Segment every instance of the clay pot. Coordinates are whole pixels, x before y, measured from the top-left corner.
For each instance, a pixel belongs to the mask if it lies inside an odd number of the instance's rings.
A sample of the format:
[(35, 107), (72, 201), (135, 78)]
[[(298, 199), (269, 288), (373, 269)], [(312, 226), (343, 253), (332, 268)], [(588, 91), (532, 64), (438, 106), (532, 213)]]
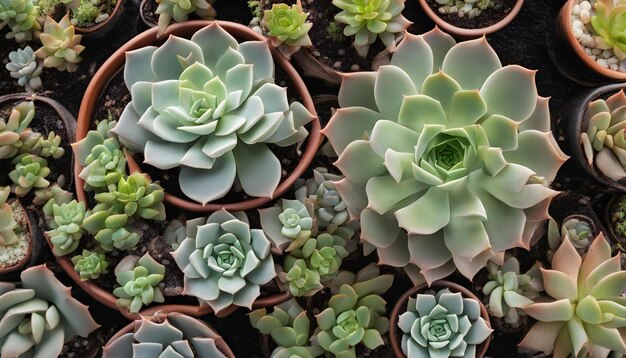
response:
[(601, 66), (587, 55), (573, 33), (571, 25), (571, 12), (574, 4), (574, 0), (568, 0), (561, 9), (556, 20), (555, 25), (554, 33), (549, 39), (549, 45), (550, 54), (556, 66), (562, 74), (580, 84), (587, 86), (594, 86), (607, 82), (626, 81), (626, 73), (612, 70)]
[[(406, 358), (401, 348), (401, 341), (402, 333), (397, 326), (400, 315), (406, 311), (409, 297), (413, 296), (428, 289), (433, 289), (436, 291), (447, 287), (452, 292), (460, 292), (464, 298), (470, 298), (476, 300), (480, 306), (481, 315), (489, 327), (491, 326), (489, 315), (485, 307), (480, 300), (470, 291), (464, 287), (452, 282), (443, 280), (439, 280), (432, 283), (430, 287), (425, 284), (411, 288), (400, 297), (394, 306), (389, 319), (389, 340), (395, 356), (399, 358)], [(476, 358), (482, 358), (487, 351), (491, 339), (491, 335), (482, 343), (476, 347)]]
[(506, 16), (496, 23), (490, 26), (483, 28), (464, 28), (458, 27), (447, 22), (439, 16), (436, 10), (432, 9), (426, 0), (418, 0), (421, 7), (428, 17), (442, 30), (456, 37), (463, 39), (467, 39), (476, 38), (496, 32), (508, 25), (517, 15), (521, 9), (524, 2), (524, 0), (517, 0), (514, 6)]
[(86, 39), (100, 39), (104, 37), (114, 29), (122, 15), (124, 10), (124, 0), (118, 0), (116, 5), (106, 20), (98, 24), (88, 27), (83, 28), (81, 27), (75, 27), (76, 34), (80, 34)]
[[(100, 96), (109, 81), (124, 65), (126, 52), (147, 46), (160, 44), (171, 35), (188, 37), (212, 22), (204, 20), (195, 20), (168, 26), (164, 35), (157, 40), (157, 28), (151, 29), (140, 34), (132, 39), (115, 52), (99, 69), (92, 79), (87, 89), (80, 108), (76, 137), (77, 141), (85, 137), (91, 126), (93, 115)], [(256, 208), (269, 202), (273, 199), (269, 197), (253, 198), (239, 202), (226, 204), (210, 203), (205, 205), (167, 193), (164, 198), (165, 202), (187, 211), (208, 213), (222, 209), (233, 211), (242, 211)], [(295, 182), (305, 171), (313, 159), (322, 139), (320, 122), (316, 117), (311, 123), (311, 127), (304, 151), (297, 166), (287, 179), (281, 182), (273, 194), (273, 198), (279, 197), (292, 187)], [(269, 47), (276, 65), (284, 71), (302, 99), (304, 105), (315, 117), (316, 113), (312, 99), (303, 81), (296, 71), (275, 48)], [(243, 25), (231, 22), (217, 21), (223, 28), (240, 40), (257, 40), (265, 41), (265, 38)], [(79, 201), (87, 201), (83, 187), (84, 183), (78, 176), (82, 168), (77, 162), (75, 168), (76, 191)], [(127, 161), (131, 172), (140, 169), (137, 161), (127, 153)]]
[[(196, 320), (196, 326), (194, 327), (196, 331), (202, 332), (202, 336), (208, 338), (212, 338), (215, 342), (216, 347), (228, 358), (235, 358), (234, 354), (222, 337), (211, 327), (206, 323), (200, 320)], [(126, 334), (134, 332), (141, 324), (140, 318), (132, 322), (123, 328), (110, 338), (106, 345), (102, 348), (105, 348), (119, 338)], [(165, 312), (159, 312), (145, 317), (153, 321), (161, 322), (166, 318), (170, 316), (184, 316), (184, 314), (173, 312), (169, 313)]]
[(566, 133), (571, 157), (583, 170), (586, 173), (604, 187), (606, 191), (615, 192), (626, 192), (626, 180), (619, 181), (615, 181), (607, 177), (594, 167), (588, 165), (581, 142), (581, 133), (586, 130), (588, 123), (583, 123), (583, 116), (588, 104), (592, 101), (601, 98), (606, 98), (611, 94), (620, 90), (626, 88), (626, 84), (622, 83), (620, 84), (611, 84), (587, 91), (571, 99), (562, 116), (562, 121), (566, 126)]

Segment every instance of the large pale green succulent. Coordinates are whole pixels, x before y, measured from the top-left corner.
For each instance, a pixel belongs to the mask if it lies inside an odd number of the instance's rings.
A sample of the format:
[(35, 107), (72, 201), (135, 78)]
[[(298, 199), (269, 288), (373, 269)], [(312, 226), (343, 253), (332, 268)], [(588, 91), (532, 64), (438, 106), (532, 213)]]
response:
[(169, 313), (166, 318), (154, 322), (142, 316), (141, 320), (135, 321), (133, 332), (129, 332), (103, 346), (103, 358), (117, 358), (121, 357), (130, 358), (155, 357), (164, 358), (168, 357), (201, 358), (225, 358), (226, 356), (216, 345), (216, 334), (200, 320), (178, 313)]
[(305, 204), (297, 200), (282, 199), (279, 206), (275, 206), (263, 209), (259, 209), (260, 219), (263, 230), (270, 240), (279, 248), (289, 252), (297, 249), (304, 245), (311, 236), (317, 234), (317, 228), (314, 224), (314, 220)]
[(288, 103), (286, 89), (274, 84), (274, 66), (267, 42), (249, 41), (240, 44), (215, 22), (192, 35), (191, 40), (172, 36), (160, 47), (146, 47), (128, 53), (124, 73), (126, 85), (131, 92), (132, 100), (126, 107), (114, 129), (121, 143), (130, 150), (144, 153), (144, 162), (163, 170), (181, 168), (178, 180), (181, 191), (190, 198), (204, 204), (228, 194), (236, 179), (248, 196), (271, 197), (281, 178), (281, 163), (267, 145), (289, 146), (303, 141), (309, 133), (303, 126), (314, 118), (300, 102)]
[(588, 164), (591, 166), (595, 165), (604, 175), (614, 180), (619, 180), (626, 177), (626, 140), (625, 136), (626, 122), (626, 96), (623, 90), (621, 90), (606, 99), (598, 99), (589, 103), (583, 115), (583, 126), (586, 126), (586, 131), (581, 133), (581, 142)]
[(78, 176), (85, 181), (85, 190), (95, 190), (99, 191), (104, 190), (108, 186), (117, 184), (126, 172), (126, 159), (124, 154), (117, 139), (111, 135), (110, 130), (118, 123), (110, 119), (101, 121), (97, 124), (96, 130), (90, 130), (86, 137), (77, 142), (72, 144), (76, 159), (83, 168)]
[(301, 188), (297, 189), (295, 194), (297, 199), (306, 204), (312, 204), (315, 215), (315, 222), (320, 230), (325, 229), (330, 225), (339, 226), (348, 222), (349, 216), (346, 205), (336, 189), (335, 182), (340, 181), (342, 177), (328, 172), (327, 168), (317, 168), (313, 170), (313, 178), (308, 179)]
[(23, 86), (27, 92), (36, 90), (42, 87), (42, 82), (40, 77), (43, 67), (37, 63), (35, 54), (30, 46), (27, 46), (23, 49), (18, 49), (9, 53), (10, 62), (6, 64), (6, 68), (10, 73), (10, 77), (18, 79), (18, 85)]
[(480, 314), (480, 306), (478, 301), (470, 298), (463, 298), (461, 293), (452, 293), (449, 289), (445, 288), (436, 292), (419, 294), (415, 298), (409, 297), (406, 311), (400, 315), (398, 325), (402, 331), (402, 349), (407, 357), (476, 357), (476, 346), (485, 341), (491, 334), (492, 330)]
[(0, 283), (0, 350), (0, 356), (5, 357), (28, 357), (41, 358), (56, 357), (60, 355), (64, 344), (77, 335), (85, 338), (99, 326), (92, 318), (87, 307), (71, 297), (71, 289), (63, 285), (45, 265), (41, 265), (29, 268), (21, 272), (21, 288), (9, 283)]
[(270, 250), (270, 243), (261, 229), (250, 229), (247, 217), (242, 211), (232, 214), (222, 209), (210, 215), (207, 219), (201, 218), (187, 221), (187, 237), (172, 254), (177, 264), (184, 274), (184, 294), (194, 296), (210, 305), (214, 311), (218, 312), (233, 304), (250, 308), (255, 300), (260, 294), (260, 286), (266, 284), (276, 276), (273, 259)]
[(35, 113), (35, 109), (34, 102), (30, 101), (24, 101), (15, 106), (11, 111), (8, 120), (0, 117), (0, 159), (11, 158), (17, 154), (23, 143), (22, 141), (25, 132), (28, 126), (34, 117)]
[(154, 13), (159, 14), (158, 25), (158, 36), (162, 35), (173, 18), (177, 22), (183, 22), (187, 20), (189, 14), (194, 13), (199, 17), (203, 19), (214, 19), (216, 15), (215, 9), (211, 5), (212, 1), (202, 0), (156, 0), (158, 6)]
[(361, 220), (361, 237), (368, 251), (377, 248), (379, 263), (404, 268), (415, 282), (423, 281), (421, 275), (429, 282), (445, 277), (456, 270), (470, 279), (492, 258), (502, 263), (503, 251), (516, 247), (528, 248), (533, 233), (548, 217), (548, 204), (556, 192), (548, 188), (559, 167), (567, 158), (558, 147), (550, 129), (548, 99), (538, 97), (534, 79), (534, 72), (515, 65), (502, 67), (500, 60), (484, 38), (457, 44), (451, 37), (436, 29), (419, 37), (407, 33), (392, 56), (390, 65), (381, 66), (377, 72), (352, 73), (345, 76), (339, 94), (340, 106), (324, 130), (339, 158), (335, 164), (346, 177), (335, 184), (352, 218)]
[(332, 4), (343, 10), (334, 16), (335, 20), (346, 25), (343, 32), (345, 36), (354, 36), (354, 46), (360, 56), (364, 57), (368, 54), (369, 46), (379, 38), (389, 50), (395, 49), (395, 35), (404, 31), (412, 23), (401, 14), (404, 7), (405, 0), (333, 0)]
[(272, 4), (272, 9), (264, 11), (261, 23), (268, 31), (268, 35), (272, 46), (277, 47), (288, 59), (302, 47), (311, 47), (312, 45), (308, 33), (312, 26), (312, 23), (306, 21), (308, 14), (303, 12), (300, 0), (297, 3), (290, 6), (283, 3), (276, 3)]
[(83, 229), (82, 224), (85, 217), (89, 215), (84, 202), (78, 203), (75, 199), (70, 202), (58, 205), (54, 202), (52, 205), (53, 220), (49, 221), (50, 230), (45, 233), (49, 236), (53, 246), (53, 253), (57, 256), (62, 256), (70, 253), (77, 249), (85, 230)]
[(530, 330), (520, 344), (520, 347), (551, 353), (556, 358), (562, 358), (587, 352), (594, 357), (607, 357), (611, 350), (626, 355), (626, 301), (624, 294), (626, 287), (626, 270), (622, 270), (619, 253), (611, 258), (611, 247), (601, 233), (592, 243), (587, 255), (583, 259), (569, 240), (564, 240), (552, 259), (552, 269), (541, 269), (545, 291), (550, 298), (549, 302), (538, 302), (523, 308), (527, 313), (538, 321)]
[(10, 187), (6, 185), (0, 192), (0, 247), (13, 245), (18, 242), (18, 238), (15, 231), (18, 225), (14, 218), (14, 214), (12, 208), (7, 202), (8, 197), (10, 193)]
[(34, 188), (45, 188), (50, 185), (49, 181), (45, 179), (50, 173), (46, 159), (40, 157), (32, 154), (23, 154), (15, 158), (11, 163), (15, 164), (15, 169), (9, 173), (9, 178), (13, 181), (12, 190), (17, 196), (21, 197), (26, 195)]
[(538, 264), (534, 264), (526, 273), (521, 274), (518, 260), (514, 257), (510, 257), (505, 260), (503, 267), (491, 262), (487, 264), (488, 274), (488, 281), (483, 287), (482, 291), (489, 303), (487, 307), (490, 314), (495, 317), (504, 319), (504, 322), (514, 327), (518, 327), (521, 323), (520, 316), (524, 315), (524, 311), (520, 309), (534, 302), (531, 300), (539, 296), (539, 292), (543, 290), (543, 284)]
[(39, 15), (39, 11), (36, 0), (0, 0), (0, 30), (6, 26), (10, 27), (10, 31), (4, 36), (8, 39), (15, 39), (17, 43), (34, 40), (39, 35), (41, 27), (37, 19)]
[(35, 52), (37, 57), (43, 59), (43, 67), (54, 67), (60, 71), (74, 72), (77, 68), (77, 64), (83, 59), (79, 56), (85, 48), (80, 43), (83, 35), (75, 35), (75, 30), (69, 19), (69, 14), (66, 14), (58, 23), (48, 15), (45, 21), (43, 33), (39, 37), (43, 46)]
[(293, 299), (273, 307), (273, 313), (268, 313), (265, 308), (259, 309), (254, 311), (249, 314), (251, 325), (265, 335), (270, 335), (277, 346), (271, 354), (271, 358), (288, 358), (292, 357), (311, 358), (322, 355), (325, 351), (318, 345), (311, 345), (310, 340), (310, 321), (305, 310), (303, 310), (295, 299)]
[(610, 0), (596, 0), (593, 5), (595, 13), (591, 18), (591, 23), (596, 36), (595, 37), (597, 48), (604, 49), (612, 49), (615, 54), (620, 61), (626, 59), (626, 4), (620, 1)]
[(156, 261), (147, 253), (140, 258), (131, 256), (126, 256), (115, 269), (116, 280), (120, 287), (115, 288), (113, 293), (118, 299), (116, 302), (118, 306), (126, 307), (131, 313), (137, 313), (144, 305), (148, 305), (154, 302), (160, 303), (164, 302), (164, 297), (158, 284), (163, 280), (165, 272), (165, 267)]

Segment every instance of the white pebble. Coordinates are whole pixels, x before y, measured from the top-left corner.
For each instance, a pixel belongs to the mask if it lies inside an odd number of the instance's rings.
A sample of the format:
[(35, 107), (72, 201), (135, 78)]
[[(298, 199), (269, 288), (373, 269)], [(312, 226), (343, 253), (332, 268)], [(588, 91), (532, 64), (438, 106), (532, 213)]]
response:
[(585, 52), (589, 55), (593, 54), (591, 52), (591, 48), (585, 48)]
[(342, 62), (340, 61), (335, 62), (333, 65), (335, 68), (340, 68), (342, 64)]
[(580, 14), (580, 18), (582, 22), (582, 23), (587, 24), (590, 22), (590, 18), (591, 18), (589, 10), (581, 10)]
[(321, 55), (319, 51), (313, 51), (312, 54), (316, 57), (320, 57)]
[(577, 19), (572, 22), (572, 27), (575, 28), (581, 28), (582, 30), (583, 26), (584, 26), (582, 21), (578, 19)]
[(617, 71), (619, 68), (620, 67), (616, 64), (610, 64), (611, 71), (612, 70)]
[(616, 66), (619, 62), (619, 60), (615, 57), (611, 57), (608, 59), (608, 63), (612, 65), (612, 64), (616, 64)]
[(594, 55), (590, 55), (590, 58), (595, 61), (596, 60), (596, 56)]
[(595, 55), (600, 55), (602, 52), (602, 50), (597, 48), (593, 48), (595, 49), (592, 49), (592, 54)]
[(358, 64), (353, 64), (351, 67), (351, 71), (356, 72), (357, 70), (358, 72), (360, 68)]
[(338, 55), (342, 56), (345, 55), (346, 51), (343, 49), (339, 49), (338, 51)]
[(581, 13), (584, 10), (590, 11), (591, 9), (591, 3), (588, 1), (582, 1), (580, 5)]
[(604, 50), (602, 54), (603, 57), (608, 59), (609, 58), (612, 56), (612, 52), (611, 51), (607, 49), (608, 50)]
[(583, 35), (584, 34), (582, 29), (580, 28), (574, 28), (573, 31), (574, 36), (578, 39), (581, 39)]
[(575, 4), (572, 8), (572, 14), (577, 15), (581, 14), (580, 13), (580, 6), (577, 4)]
[(608, 64), (606, 59), (597, 59), (596, 61), (598, 64), (599, 65), (605, 68), (608, 68)]

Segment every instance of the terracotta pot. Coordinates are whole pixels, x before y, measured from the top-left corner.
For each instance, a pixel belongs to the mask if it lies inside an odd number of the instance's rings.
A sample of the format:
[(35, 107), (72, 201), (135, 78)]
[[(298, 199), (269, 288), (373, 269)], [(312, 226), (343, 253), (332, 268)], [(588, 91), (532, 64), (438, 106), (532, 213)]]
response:
[[(76, 137), (77, 141), (85, 137), (91, 126), (93, 115), (101, 93), (105, 88), (109, 81), (124, 65), (126, 52), (132, 50), (161, 43), (170, 35), (188, 37), (205, 26), (209, 25), (212, 21), (200, 20), (195, 20), (169, 26), (160, 41), (156, 39), (157, 28), (151, 29), (140, 34), (132, 39), (115, 52), (99, 69), (92, 79), (87, 89), (80, 108)], [(306, 142), (306, 147), (297, 166), (287, 179), (281, 182), (273, 193), (274, 198), (279, 197), (292, 187), (295, 182), (305, 171), (313, 159), (322, 139), (320, 121), (316, 117), (311, 123), (311, 129)], [(209, 213), (223, 208), (230, 211), (242, 211), (256, 208), (269, 202), (272, 198), (266, 197), (253, 198), (240, 202), (224, 204), (211, 203), (204, 205), (166, 193), (164, 200), (172, 205), (187, 211)], [(274, 61), (287, 75), (299, 94), (305, 107), (315, 116), (315, 108), (311, 97), (303, 81), (296, 71), (275, 48), (270, 48)], [(240, 40), (257, 40), (265, 41), (265, 38), (243, 25), (231, 22), (217, 21), (223, 28)], [(77, 162), (75, 168), (76, 191), (79, 201), (87, 201), (83, 187), (84, 183), (78, 176), (82, 168)], [(133, 157), (127, 154), (128, 165), (131, 171), (139, 169), (139, 165)]]
[(601, 66), (585, 53), (584, 49), (575, 37), (571, 27), (571, 11), (574, 4), (574, 0), (568, 0), (561, 9), (555, 23), (555, 27), (553, 35), (549, 37), (549, 46), (550, 54), (556, 66), (563, 75), (583, 85), (592, 86), (608, 82), (626, 81), (626, 73), (612, 70)]
[(483, 28), (464, 28), (458, 27), (447, 22), (438, 15), (436, 11), (432, 9), (426, 0), (419, 0), (419, 3), (426, 14), (440, 29), (456, 37), (463, 39), (467, 39), (476, 38), (496, 32), (508, 25), (517, 15), (521, 9), (524, 2), (524, 0), (517, 0), (514, 6), (506, 16), (496, 23), (490, 26)]
[[(460, 292), (466, 298), (470, 298), (476, 300), (480, 306), (481, 315), (489, 327), (491, 326), (489, 315), (485, 307), (477, 296), (464, 287), (452, 282), (443, 280), (439, 280), (432, 283), (430, 287), (425, 284), (411, 288), (399, 298), (391, 313), (389, 321), (389, 340), (396, 357), (401, 358), (406, 358), (401, 348), (401, 342), (402, 333), (397, 326), (400, 315), (406, 311), (409, 297), (428, 289), (433, 289), (437, 290), (447, 288), (452, 292)], [(476, 348), (476, 358), (483, 358), (489, 346), (489, 344), (492, 336), (490, 336)]]
[(611, 84), (587, 91), (571, 99), (562, 116), (562, 121), (566, 126), (566, 133), (571, 157), (585, 172), (603, 186), (605, 186), (607, 191), (616, 192), (626, 192), (626, 179), (621, 182), (615, 181), (607, 177), (594, 167), (588, 165), (581, 143), (580, 134), (586, 130), (588, 123), (583, 123), (583, 115), (585, 110), (590, 102), (599, 98), (606, 98), (611, 94), (620, 90), (626, 88), (626, 82), (619, 84)]
[(125, 0), (118, 0), (114, 8), (106, 20), (98, 24), (88, 27), (75, 27), (76, 33), (82, 35), (86, 39), (100, 39), (106, 36), (113, 29), (114, 29), (119, 20), (122, 16), (124, 9), (125, 5), (124, 4)]
[[(213, 339), (217, 348), (228, 358), (235, 358), (234, 354), (222, 337), (211, 327), (206, 323), (200, 320), (196, 320), (196, 330), (202, 332), (204, 337)], [(136, 320), (123, 328), (110, 338), (106, 345), (102, 348), (105, 348), (119, 338), (128, 333), (133, 333), (140, 325), (142, 320)], [(183, 316), (184, 314), (173, 312), (169, 313), (165, 312), (159, 312), (149, 316), (146, 314), (146, 318), (154, 321), (161, 322), (166, 318), (170, 316)]]

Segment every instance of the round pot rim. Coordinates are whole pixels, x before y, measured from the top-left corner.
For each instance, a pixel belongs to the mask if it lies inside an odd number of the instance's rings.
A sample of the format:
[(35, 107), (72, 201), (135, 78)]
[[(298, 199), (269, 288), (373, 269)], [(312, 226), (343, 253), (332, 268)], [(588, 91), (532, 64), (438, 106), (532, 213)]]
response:
[[(574, 2), (574, 0), (568, 0), (561, 9), (557, 19), (557, 23), (561, 26), (567, 40), (570, 46), (576, 54), (579, 59), (589, 68), (595, 72), (607, 78), (615, 80), (626, 80), (626, 72), (615, 71), (601, 66), (587, 55), (582, 46), (574, 36), (571, 26), (571, 13)], [(559, 18), (563, 19), (560, 22), (558, 19)]]
[(111, 12), (108, 18), (104, 21), (95, 25), (87, 27), (75, 27), (77, 34), (86, 35), (90, 35), (97, 32), (101, 29), (107, 26), (108, 23), (112, 21), (119, 12), (121, 7), (124, 0), (117, 0), (116, 6), (114, 8)]
[[(409, 297), (423, 290), (435, 287), (449, 288), (454, 292), (460, 292), (464, 297), (476, 300), (479, 304), (481, 313), (481, 317), (485, 320), (487, 326), (491, 328), (490, 318), (485, 306), (477, 296), (468, 289), (456, 283), (445, 280), (438, 280), (429, 285), (425, 283), (418, 286), (415, 286), (405, 292), (397, 301), (392, 310), (389, 320), (389, 341), (396, 357), (406, 358), (398, 341), (396, 333), (398, 329), (397, 326), (397, 322), (401, 313), (400, 311), (406, 308), (402, 307), (407, 304)], [(476, 356), (478, 358), (482, 358), (486, 353), (492, 338), (491, 339), (491, 334), (486, 340), (479, 345), (480, 351), (477, 351)]]
[(582, 105), (574, 109), (572, 118), (568, 118), (570, 122), (568, 126), (570, 130), (569, 137), (569, 141), (572, 152), (572, 156), (577, 158), (580, 166), (599, 183), (606, 185), (608, 190), (626, 192), (626, 185), (620, 183), (606, 176), (592, 165), (590, 166), (587, 161), (581, 143), (581, 135), (583, 131), (583, 121), (584, 113), (589, 103), (594, 100), (599, 98), (603, 95), (621, 90), (626, 90), (626, 83), (615, 83), (604, 85), (593, 89), (584, 93), (577, 102)]
[(483, 28), (478, 28), (474, 29), (458, 27), (449, 23), (439, 16), (429, 5), (426, 0), (418, 0), (423, 10), (431, 20), (435, 22), (436, 25), (446, 32), (450, 33), (450, 34), (465, 38), (476, 38), (496, 32), (508, 25), (517, 15), (520, 11), (525, 0), (517, 0), (514, 6), (508, 14), (500, 20), (494, 24)]
[[(312, 161), (317, 150), (322, 140), (321, 127), (312, 98), (304, 82), (295, 69), (277, 50), (268, 44), (275, 66), (279, 66), (286, 74), (298, 93), (302, 98), (301, 102), (314, 117), (306, 142), (306, 146), (298, 164), (285, 180), (281, 181), (271, 197), (256, 197), (238, 202), (222, 204), (216, 203), (210, 203), (203, 205), (185, 198), (177, 197), (170, 193), (165, 193), (165, 201), (186, 211), (206, 213), (223, 209), (234, 211), (250, 210), (259, 207), (284, 194), (306, 170)], [(158, 28), (152, 28), (134, 37), (115, 52), (99, 69), (91, 80), (81, 103), (76, 133), (76, 142), (85, 137), (92, 121), (93, 113), (102, 92), (114, 74), (125, 65), (125, 52), (161, 42), (157, 38)], [(162, 39), (166, 38), (170, 35), (187, 34), (198, 30), (215, 22), (239, 39), (262, 41), (267, 42), (266, 38), (241, 24), (217, 20), (194, 20), (181, 23), (173, 24), (168, 27)], [(80, 201), (86, 201), (86, 196), (83, 188), (84, 182), (79, 176), (81, 169), (80, 163), (75, 162), (74, 176), (77, 196)], [(129, 168), (133, 161), (131, 160), (129, 164)]]
[[(235, 357), (229, 346), (220, 334), (210, 325), (206, 322), (196, 317), (190, 317), (197, 323), (207, 328), (210, 333), (206, 337), (214, 339), (217, 347), (226, 357), (233, 358)], [(112, 336), (109, 339), (104, 346), (105, 347), (126, 334), (134, 331), (136, 322), (142, 318), (138, 317), (118, 331)], [(172, 315), (178, 315), (185, 316), (184, 313), (169, 311), (171, 312), (164, 312), (160, 311), (149, 315), (143, 315), (147, 318), (157, 315), (161, 318), (164, 319)]]

